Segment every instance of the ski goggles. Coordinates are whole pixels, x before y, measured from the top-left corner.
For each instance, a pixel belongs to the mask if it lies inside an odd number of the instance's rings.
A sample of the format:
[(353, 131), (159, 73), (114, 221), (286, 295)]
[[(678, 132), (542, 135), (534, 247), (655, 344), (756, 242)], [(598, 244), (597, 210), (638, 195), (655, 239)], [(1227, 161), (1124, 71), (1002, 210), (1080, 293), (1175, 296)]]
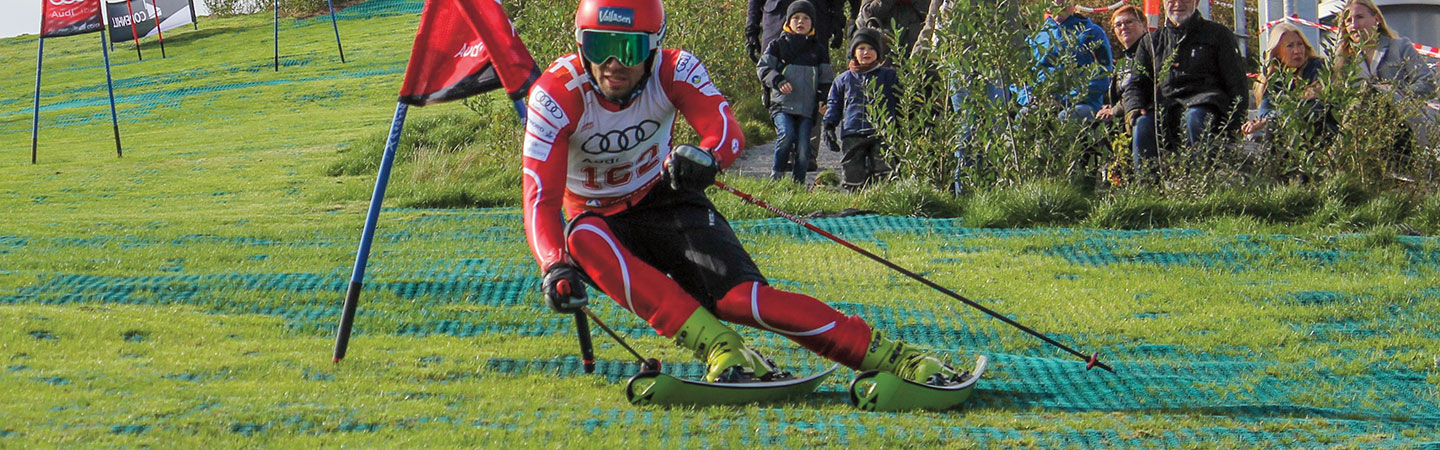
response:
[(649, 58), (651, 51), (651, 35), (647, 33), (640, 33), (587, 30), (580, 34), (580, 44), (583, 56), (588, 61), (595, 64), (602, 64), (614, 57), (619, 63), (625, 66), (635, 66), (641, 64)]

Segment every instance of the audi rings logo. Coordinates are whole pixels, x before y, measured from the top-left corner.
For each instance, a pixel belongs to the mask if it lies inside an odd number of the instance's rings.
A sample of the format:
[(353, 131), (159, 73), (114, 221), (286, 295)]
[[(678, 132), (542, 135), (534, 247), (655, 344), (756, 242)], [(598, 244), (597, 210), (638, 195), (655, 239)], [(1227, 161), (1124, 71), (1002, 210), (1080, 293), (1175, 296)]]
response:
[(646, 120), (636, 125), (595, 135), (587, 139), (582, 145), (581, 150), (589, 154), (621, 153), (634, 148), (654, 136), (661, 126), (657, 121)]
[(47, 0), (52, 5), (61, 6), (82, 3), (87, 0)]

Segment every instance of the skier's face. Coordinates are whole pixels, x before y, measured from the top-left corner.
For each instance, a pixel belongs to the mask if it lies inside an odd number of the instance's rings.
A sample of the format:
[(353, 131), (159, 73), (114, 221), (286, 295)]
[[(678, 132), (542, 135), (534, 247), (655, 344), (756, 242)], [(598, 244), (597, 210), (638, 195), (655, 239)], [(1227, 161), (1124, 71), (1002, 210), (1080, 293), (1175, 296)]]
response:
[(644, 73), (645, 65), (639, 64), (632, 66), (624, 66), (615, 58), (611, 58), (600, 64), (592, 64), (593, 74), (601, 91), (606, 97), (616, 99), (628, 98), (637, 86)]

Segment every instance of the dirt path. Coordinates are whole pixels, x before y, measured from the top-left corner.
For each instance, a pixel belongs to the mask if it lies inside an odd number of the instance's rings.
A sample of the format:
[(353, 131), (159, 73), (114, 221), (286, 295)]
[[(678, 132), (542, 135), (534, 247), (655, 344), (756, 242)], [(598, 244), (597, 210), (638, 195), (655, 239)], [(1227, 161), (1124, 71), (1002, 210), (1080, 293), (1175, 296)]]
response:
[[(774, 158), (773, 156), (774, 140), (756, 146), (750, 147), (742, 152), (736, 162), (727, 169), (728, 172), (759, 178), (769, 177)], [(829, 170), (840, 171), (841, 152), (820, 151), (818, 157), (819, 171)], [(813, 184), (817, 172), (809, 172), (807, 179), (807, 184)]]

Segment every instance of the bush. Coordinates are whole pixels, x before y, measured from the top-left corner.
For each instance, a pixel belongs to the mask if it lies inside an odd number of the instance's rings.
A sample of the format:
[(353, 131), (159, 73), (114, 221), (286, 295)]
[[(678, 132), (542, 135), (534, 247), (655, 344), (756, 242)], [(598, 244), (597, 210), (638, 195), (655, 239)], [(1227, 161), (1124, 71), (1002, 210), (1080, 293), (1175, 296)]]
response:
[[(275, 4), (274, 0), (204, 0), (205, 4), (212, 14), (219, 16), (229, 16), (271, 11)], [(329, 13), (330, 4), (325, 0), (279, 0), (280, 14), (289, 17), (306, 17)], [(356, 0), (346, 0), (342, 2), (337, 0), (334, 5), (337, 11), (345, 5), (356, 3)]]
[(964, 207), (967, 227), (1027, 227), (1076, 223), (1085, 219), (1090, 209), (1090, 202), (1083, 193), (1065, 183), (1040, 181), (1025, 184), (1012, 189), (997, 189), (980, 192), (969, 198)]

